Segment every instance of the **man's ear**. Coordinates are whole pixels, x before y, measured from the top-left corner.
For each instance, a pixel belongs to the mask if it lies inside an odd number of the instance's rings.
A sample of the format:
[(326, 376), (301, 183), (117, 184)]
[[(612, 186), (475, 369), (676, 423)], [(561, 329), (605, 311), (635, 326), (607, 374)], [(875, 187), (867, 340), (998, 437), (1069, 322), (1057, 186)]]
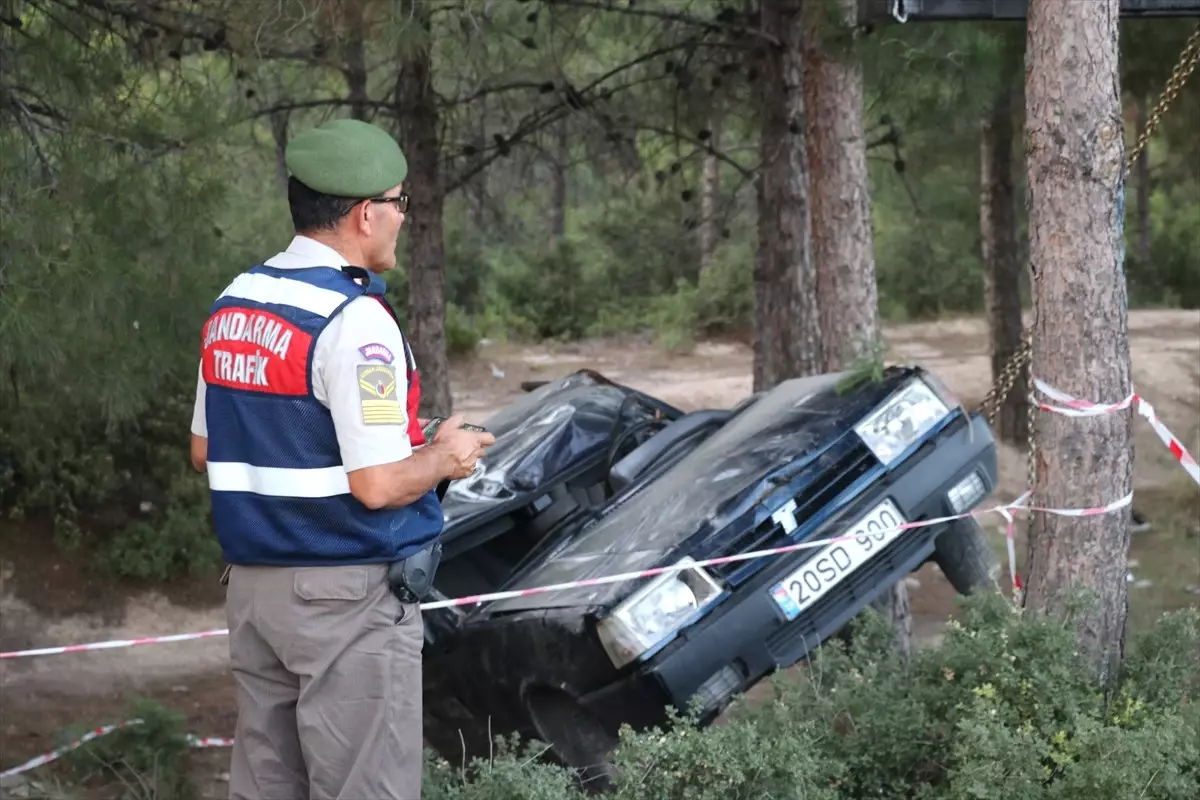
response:
[(362, 201), (353, 208), (350, 215), (353, 225), (356, 231), (364, 236), (369, 234), (371, 225), (373, 224), (374, 204), (365, 200)]

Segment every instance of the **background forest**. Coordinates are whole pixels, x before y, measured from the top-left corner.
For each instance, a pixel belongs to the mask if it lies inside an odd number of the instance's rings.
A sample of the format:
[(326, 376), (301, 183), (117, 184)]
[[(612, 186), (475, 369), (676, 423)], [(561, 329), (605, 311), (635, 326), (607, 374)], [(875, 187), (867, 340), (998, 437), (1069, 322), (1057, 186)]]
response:
[[(467, 356), (481, 338), (535, 340), (650, 333), (669, 348), (702, 336), (749, 337), (753, 326), (760, 118), (758, 98), (767, 47), (754, 8), (701, 0), (671, 3), (324, 0), (311, 3), (42, 1), (5, 3), (0, 20), (0, 342), (0, 495), (10, 511), (52, 512), (59, 542), (78, 542), (82, 529), (116, 533), (112, 562), (123, 570), (159, 575), (214, 553), (194, 510), (204, 491), (181, 457), (195, 372), (196, 332), (212, 299), (235, 273), (282, 248), (290, 237), (281, 151), (290, 134), (334, 116), (353, 115), (391, 128), (407, 147), (414, 204), (389, 290), (402, 314), (416, 306), (427, 319), (410, 325), (437, 406), (449, 405), (439, 333), (443, 280), (446, 355)], [(981, 312), (985, 294), (980, 198), (1011, 182), (1016, 214), (1002, 221), (1023, 265), (1022, 24), (1003, 22), (899, 25), (885, 17), (827, 35), (831, 51), (853, 39), (861, 64), (880, 315), (887, 322)], [(1200, 307), (1200, 89), (1187, 86), (1133, 170), (1127, 198), (1127, 269), (1131, 305)], [(1136, 138), (1192, 27), (1191, 20), (1123, 20), (1121, 53), (1127, 139)], [(126, 558), (157, 535), (188, 544), (182, 552)], [(157, 512), (149, 519), (136, 509), (149, 498)], [(409, 277), (421, 290), (410, 307)]]
[[(236, 274), (286, 246), (291, 235), (282, 152), (290, 136), (330, 118), (352, 116), (387, 127), (403, 143), (413, 200), (388, 290), (418, 353), (428, 410), (502, 402), (498, 349), (545, 358), (573, 346), (581, 361), (605, 349), (652, 363), (642, 378), (667, 384), (683, 375), (698, 403), (791, 373), (847, 365), (853, 329), (908, 323), (908, 350), (958, 379), (1005, 362), (1020, 336), (1019, 307), (1029, 308), (1025, 122), (1026, 28), (1021, 20), (897, 23), (883, 0), (0, 0), (0, 648), (210, 629), (224, 624), (205, 481), (189, 465), (186, 451), (199, 348), (197, 339), (212, 300)], [(1194, 798), (1200, 784), (1200, 593), (1196, 489), (1150, 431), (1137, 441), (1139, 505), (1151, 512), (1153, 531), (1134, 539), (1123, 569), (1106, 572), (1129, 587), (1130, 649), (1102, 689), (1068, 624), (1015, 613), (1006, 596), (937, 597), (936, 576), (923, 573), (911, 617), (935, 622), (910, 658), (893, 646), (909, 581), (897, 584), (894, 618), (864, 612), (849, 651), (833, 639), (773, 691), (756, 686), (720, 726), (627, 735), (619, 751), (618, 798)], [(186, 734), (231, 735), (235, 713), (225, 642), (4, 662), (0, 769), (68, 740), (73, 733), (135, 715), (145, 721), (40, 769), (14, 796), (137, 798), (226, 796), (229, 751), (192, 749)], [(1187, 360), (1200, 322), (1200, 76), (1192, 77), (1130, 167), (1122, 199), (1128, 300), (1138, 387), (1147, 390), (1195, 453), (1200, 373)], [(498, 747), (495, 759), (469, 766), (430, 758), (425, 793), (435, 800), (579, 799), (573, 775), (538, 758), (545, 752)], [(1124, 19), (1119, 24), (1125, 153), (1144, 131), (1197, 19)], [(1026, 488), (1020, 391), (1013, 392), (997, 424), (1001, 472), (1017, 493)], [(866, 179), (832, 142), (858, 138), (860, 73)], [(853, 265), (840, 303), (819, 303), (833, 264)], [(1125, 457), (1127, 439), (1091, 436), (1094, 452)], [(813, 211), (811, 252), (794, 233), (824, 197), (825, 214)], [(1043, 21), (1093, 0), (1044, 5)], [(1079, 475), (1079, 497), (1112, 476)], [(870, 237), (853, 224), (859, 208), (870, 212)], [(1094, 130), (1096, 118), (1067, 120), (1078, 131)], [(873, 11), (847, 26), (847, 7)]]

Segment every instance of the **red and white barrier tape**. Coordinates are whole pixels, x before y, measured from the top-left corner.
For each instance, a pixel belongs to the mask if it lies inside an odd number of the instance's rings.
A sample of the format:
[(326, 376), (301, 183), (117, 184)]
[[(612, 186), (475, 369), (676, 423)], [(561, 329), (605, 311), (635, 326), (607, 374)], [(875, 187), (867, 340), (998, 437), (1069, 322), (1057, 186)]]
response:
[(136, 639), (118, 640), (60, 647), (53, 647), (0, 653), (0, 659), (33, 656), (52, 655), (106, 649), (121, 648), (149, 644), (157, 644), (218, 637), (228, 635), (228, 629), (216, 629), (208, 631), (152, 637), (141, 637)]
[(1040, 379), (1034, 377), (1033, 382), (1036, 388), (1044, 394), (1063, 405), (1057, 406), (1044, 403), (1035, 397), (1030, 397), (1030, 401), (1039, 408), (1045, 411), (1071, 417), (1078, 417), (1099, 416), (1115, 412), (1129, 407), (1137, 397), (1136, 393), (1132, 393), (1122, 401), (1112, 404), (1099, 404), (1077, 398), (1053, 388)]
[[(688, 565), (672, 565), (544, 586), (504, 591), (425, 603), (421, 605), (422, 610), (470, 605), (571, 589), (635, 580), (688, 569), (742, 561), (821, 547), (855, 538), (852, 534), (801, 542), (779, 547), (701, 560)], [(936, 525), (961, 519), (998, 512), (1008, 519), (1013, 511), (1034, 511), (1065, 516), (1087, 516), (1106, 513), (1131, 504), (1132, 494), (1108, 505), (1079, 509), (1052, 509), (1023, 505), (1024, 496), (1014, 503), (960, 514), (907, 523), (892, 528), (885, 532), (901, 531)], [(182, 641), (228, 635), (227, 628), (196, 633), (120, 640), (0, 653), (0, 659), (51, 655)], [(1012, 532), (1011, 525), (1008, 534), (1009, 540), (1010, 572), (1015, 576), (1015, 552), (1011, 544)]]
[[(1001, 507), (995, 510), (1004, 518), (1006, 526), (1005, 532), (1008, 561), (1011, 583), (1014, 594), (1020, 591), (1023, 587), (1016, 570), (1015, 535), (1015, 525), (1014, 518), (1009, 508)], [(1026, 492), (1011, 505), (1019, 508), (1028, 497), (1030, 493)]]
[(1036, 388), (1048, 397), (1064, 405), (1058, 406), (1044, 403), (1035, 397), (1030, 397), (1030, 401), (1044, 411), (1070, 417), (1100, 416), (1135, 406), (1138, 414), (1147, 420), (1157, 435), (1192, 479), (1200, 486), (1200, 466), (1178, 439), (1158, 418), (1151, 404), (1135, 391), (1119, 403), (1111, 404), (1100, 404), (1078, 398), (1050, 386), (1034, 376), (1033, 381)]
[[(690, 565), (673, 565), (551, 585), (490, 593), (421, 604), (423, 610), (472, 605), (545, 593), (641, 579), (679, 570), (760, 558), (820, 547), (853, 539), (852, 534), (791, 544), (781, 547), (730, 555), (696, 562)], [(1135, 393), (1116, 404), (1098, 404), (1076, 398), (1052, 387), (1035, 377), (1034, 384), (1038, 390), (1062, 405), (1049, 405), (1031, 397), (1031, 401), (1044, 410), (1069, 416), (1093, 416), (1116, 412), (1136, 403), (1140, 414), (1149, 421), (1158, 435), (1192, 478), (1200, 485), (1200, 467), (1178, 440), (1157, 418), (1150, 404)], [(1054, 509), (1024, 505), (1027, 494), (1013, 503), (967, 513), (908, 523), (895, 527), (892, 531), (903, 531), (991, 513), (1000, 513), (1006, 520), (1006, 534), (1010, 573), (1015, 588), (1021, 587), (1014, 568), (1016, 564), (1012, 511), (1023, 510), (1077, 517), (1105, 514), (1127, 506), (1132, 502), (1132, 494), (1103, 506), (1075, 509)], [(193, 640), (228, 635), (228, 628), (201, 632), (4, 652), (0, 653), (0, 659), (50, 655)]]
[[(827, 545), (856, 539), (857, 534), (846, 534), (838, 536), (806, 541), (789, 545), (696, 561), (685, 565), (676, 564), (645, 570), (544, 586), (498, 592), (422, 604), (422, 610), (474, 604), (521, 597), (556, 591), (607, 584), (657, 576), (666, 573), (760, 558), (803, 550), (820, 548)], [(880, 534), (932, 526), (970, 517), (996, 512), (1001, 508), (1014, 508), (1014, 505), (1000, 507), (906, 523), (873, 532)]]
[[(142, 724), (143, 720), (136, 718), (119, 723), (103, 726), (92, 730), (66, 745), (38, 756), (16, 767), (0, 772), (0, 779), (17, 775), (54, 761), (91, 741), (124, 728)], [(234, 739), (219, 737), (196, 737), (189, 734), (187, 738), (189, 746), (196, 748), (227, 747), (232, 746)]]
[[(855, 538), (852, 534), (700, 561), (688, 566), (676, 565), (548, 586), (480, 595), (422, 604), (423, 609), (473, 604), (565, 589), (596, 585), (653, 576), (673, 571), (763, 557), (771, 555), (818, 547)], [(1006, 519), (1010, 576), (1015, 590), (1021, 590), (1021, 584), (1015, 568), (1014, 526), (1012, 512), (1022, 510), (1069, 516), (1087, 516), (1105, 513), (1124, 507), (1132, 501), (1132, 494), (1108, 505), (1084, 509), (1050, 509), (1024, 505), (1028, 493), (1013, 503), (963, 514), (903, 524), (887, 531), (900, 531), (933, 525), (988, 513), (999, 513)], [(2, 653), (1, 658), (68, 653), (207, 638), (227, 634), (228, 630), (215, 630), (198, 633), (152, 637)], [(65, 746), (49, 752), (0, 774), (0, 778), (22, 773), (55, 760), (90, 741), (125, 727), (142, 723), (140, 718), (95, 729)], [(234, 739), (219, 737), (198, 738), (189, 735), (188, 740), (192, 747), (231, 747)]]
[(1152, 406), (1143, 398), (1138, 396), (1138, 413), (1146, 419), (1160, 439), (1168, 448), (1175, 458), (1194, 481), (1200, 486), (1200, 466), (1167, 427), (1159, 421)]

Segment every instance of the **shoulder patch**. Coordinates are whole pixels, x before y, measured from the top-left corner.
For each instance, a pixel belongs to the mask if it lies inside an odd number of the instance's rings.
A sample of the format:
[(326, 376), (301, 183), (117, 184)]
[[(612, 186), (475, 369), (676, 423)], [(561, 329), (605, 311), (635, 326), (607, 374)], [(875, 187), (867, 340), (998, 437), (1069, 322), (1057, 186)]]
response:
[(386, 364), (391, 364), (394, 360), (394, 356), (390, 349), (380, 343), (370, 343), (357, 348), (363, 357), (368, 360), (376, 360)]
[(356, 369), (359, 387), (360, 403), (363, 422), (367, 425), (407, 425), (407, 414), (397, 391), (397, 380), (395, 368), (389, 365), (359, 364)]

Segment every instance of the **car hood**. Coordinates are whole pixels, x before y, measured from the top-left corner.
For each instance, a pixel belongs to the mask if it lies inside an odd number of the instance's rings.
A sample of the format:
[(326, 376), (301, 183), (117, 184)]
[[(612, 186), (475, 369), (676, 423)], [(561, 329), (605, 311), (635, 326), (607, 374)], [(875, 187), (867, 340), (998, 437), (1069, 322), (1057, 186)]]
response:
[[(844, 372), (786, 381), (764, 394), (650, 485), (610, 506), (601, 518), (521, 574), (506, 590), (540, 587), (653, 568), (687, 553), (703, 557), (704, 543), (742, 515), (760, 505), (776, 487), (791, 480), (843, 436), (855, 436), (853, 426), (914, 374), (909, 370), (890, 370), (882, 381), (867, 381), (844, 390)], [(479, 609), (486, 615), (535, 608), (614, 605), (641, 583), (625, 581), (501, 600)]]

